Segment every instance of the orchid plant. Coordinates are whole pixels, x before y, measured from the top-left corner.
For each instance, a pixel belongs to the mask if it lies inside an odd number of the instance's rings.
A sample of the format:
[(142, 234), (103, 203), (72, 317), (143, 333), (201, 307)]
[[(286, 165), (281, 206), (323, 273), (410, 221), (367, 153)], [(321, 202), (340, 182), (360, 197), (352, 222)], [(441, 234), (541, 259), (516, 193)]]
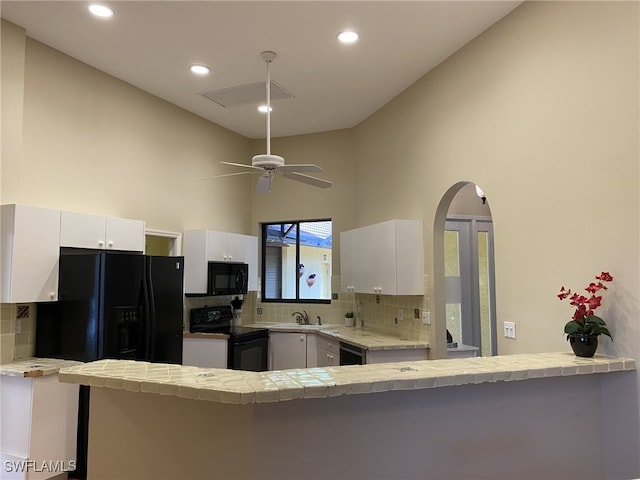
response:
[(603, 272), (599, 275), (595, 276), (596, 282), (591, 282), (585, 289), (591, 296), (586, 296), (575, 293), (563, 286), (557, 296), (561, 301), (568, 298), (570, 303), (575, 309), (572, 319), (565, 325), (564, 330), (568, 341), (571, 334), (593, 335), (597, 336), (603, 334), (612, 337), (603, 319), (594, 315), (594, 311), (601, 306), (602, 296), (597, 294), (602, 290), (607, 290), (607, 286), (603, 283), (613, 281), (613, 277), (607, 272)]

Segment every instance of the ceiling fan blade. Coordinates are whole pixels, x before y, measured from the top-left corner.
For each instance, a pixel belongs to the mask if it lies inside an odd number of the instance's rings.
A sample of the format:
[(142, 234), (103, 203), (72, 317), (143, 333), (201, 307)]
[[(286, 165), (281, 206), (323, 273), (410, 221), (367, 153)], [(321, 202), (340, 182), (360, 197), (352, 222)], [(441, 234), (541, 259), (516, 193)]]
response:
[(304, 183), (321, 188), (328, 188), (332, 186), (332, 182), (327, 180), (322, 179), (294, 172), (282, 172), (282, 174), (285, 178), (297, 181)]
[(261, 176), (258, 180), (257, 184), (256, 193), (259, 194), (269, 193), (271, 190), (272, 180), (272, 176), (270, 175), (264, 175), (266, 176)]
[(279, 170), (284, 173), (294, 172), (325, 172), (322, 168), (316, 165), (312, 164), (289, 164), (278, 167)]
[(230, 162), (221, 161), (220, 163), (226, 165), (234, 166), (235, 167), (246, 168), (254, 170), (263, 171), (262, 167), (257, 167), (250, 165), (236, 163)]
[(207, 177), (202, 178), (198, 179), (198, 181), (202, 181), (219, 178), (240, 175), (245, 175), (249, 174), (250, 175), (259, 172), (235, 172), (237, 173), (224, 174)]

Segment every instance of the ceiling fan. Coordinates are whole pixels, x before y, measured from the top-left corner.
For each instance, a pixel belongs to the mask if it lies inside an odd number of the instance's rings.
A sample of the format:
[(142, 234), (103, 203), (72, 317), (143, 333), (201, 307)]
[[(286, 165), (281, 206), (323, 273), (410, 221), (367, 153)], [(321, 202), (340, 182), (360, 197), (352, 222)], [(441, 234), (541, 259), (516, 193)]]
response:
[(294, 164), (286, 165), (283, 157), (271, 154), (270, 128), (271, 96), (270, 64), (276, 58), (276, 53), (271, 51), (264, 51), (260, 54), (267, 66), (266, 94), (267, 102), (266, 108), (267, 124), (266, 139), (267, 153), (253, 156), (251, 165), (221, 161), (220, 163), (250, 170), (245, 171), (202, 178), (202, 180), (247, 174), (260, 174), (256, 191), (259, 194), (270, 192), (273, 178), (277, 174), (287, 179), (298, 181), (310, 185), (321, 188), (329, 188), (333, 183), (329, 181), (305, 174), (312, 172), (324, 172), (322, 168), (313, 164)]

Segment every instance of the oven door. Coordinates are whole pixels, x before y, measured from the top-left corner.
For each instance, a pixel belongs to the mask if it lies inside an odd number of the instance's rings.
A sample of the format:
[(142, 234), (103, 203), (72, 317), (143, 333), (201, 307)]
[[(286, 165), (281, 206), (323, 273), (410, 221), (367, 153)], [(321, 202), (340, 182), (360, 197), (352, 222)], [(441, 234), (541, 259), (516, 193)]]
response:
[(228, 369), (252, 371), (265, 371), (269, 368), (267, 364), (268, 358), (268, 335), (250, 338), (244, 338), (241, 336), (229, 339), (228, 352)]

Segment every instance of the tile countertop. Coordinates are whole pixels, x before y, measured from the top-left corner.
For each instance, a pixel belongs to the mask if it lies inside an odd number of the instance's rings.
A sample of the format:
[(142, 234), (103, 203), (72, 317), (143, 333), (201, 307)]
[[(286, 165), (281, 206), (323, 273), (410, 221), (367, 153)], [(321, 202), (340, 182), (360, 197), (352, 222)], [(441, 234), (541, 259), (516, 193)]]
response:
[(365, 328), (355, 327), (349, 327), (338, 325), (302, 325), (282, 323), (270, 324), (258, 324), (252, 324), (246, 326), (267, 328), (271, 331), (278, 332), (296, 332), (313, 333), (348, 343), (367, 350), (387, 350), (410, 349), (421, 349), (430, 348), (430, 343), (417, 340), (406, 340), (374, 332)]
[(527, 354), (445, 360), (432, 360), (408, 362), (255, 372), (139, 362), (126, 360), (102, 360), (61, 369), (59, 376), (61, 382), (165, 395), (230, 404), (246, 404), (265, 403), (307, 398), (324, 398), (350, 394), (363, 394), (397, 390), (413, 390), (471, 384), (490, 383), (501, 381), (520, 381), (529, 379), (636, 370), (635, 361), (598, 355), (591, 359), (579, 358), (572, 353), (557, 353)]
[(209, 339), (221, 339), (225, 340), (229, 338), (229, 335), (225, 334), (217, 333), (208, 333), (196, 332), (198, 333), (183, 332), (183, 338)]
[(19, 377), (37, 377), (57, 374), (61, 368), (77, 365), (82, 365), (82, 362), (58, 359), (42, 358), (37, 358), (31, 357), (18, 360), (10, 363), (0, 364), (0, 375)]

